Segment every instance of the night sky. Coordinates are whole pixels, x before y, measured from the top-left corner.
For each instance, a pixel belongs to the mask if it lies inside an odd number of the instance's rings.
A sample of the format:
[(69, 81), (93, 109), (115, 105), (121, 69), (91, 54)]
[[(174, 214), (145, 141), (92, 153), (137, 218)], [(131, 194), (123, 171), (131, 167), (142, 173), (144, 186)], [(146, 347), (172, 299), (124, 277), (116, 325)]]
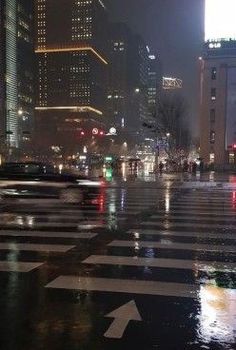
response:
[(186, 98), (189, 106), (189, 111), (191, 123), (196, 135), (198, 128), (198, 112), (199, 90), (199, 83), (198, 58), (201, 54), (201, 46), (204, 36), (204, 0), (108, 0), (111, 14), (113, 20), (122, 21), (128, 23), (132, 29), (141, 34), (145, 39), (147, 43), (154, 51), (159, 53), (163, 66), (163, 73), (166, 75), (172, 75), (183, 79), (184, 83), (183, 94)]

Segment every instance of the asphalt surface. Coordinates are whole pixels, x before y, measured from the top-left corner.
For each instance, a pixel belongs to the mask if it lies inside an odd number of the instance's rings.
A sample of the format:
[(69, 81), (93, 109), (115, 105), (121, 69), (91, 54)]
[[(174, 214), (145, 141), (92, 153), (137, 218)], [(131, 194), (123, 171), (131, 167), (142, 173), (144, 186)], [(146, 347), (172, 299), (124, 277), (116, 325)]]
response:
[(104, 189), (97, 205), (75, 206), (45, 201), (12, 203), (1, 203), (0, 215), (0, 350), (129, 350), (133, 349), (150, 350), (196, 350), (200, 349), (223, 350), (236, 350), (236, 197), (234, 192), (221, 189), (181, 189), (167, 181), (162, 187), (157, 183), (119, 186)]

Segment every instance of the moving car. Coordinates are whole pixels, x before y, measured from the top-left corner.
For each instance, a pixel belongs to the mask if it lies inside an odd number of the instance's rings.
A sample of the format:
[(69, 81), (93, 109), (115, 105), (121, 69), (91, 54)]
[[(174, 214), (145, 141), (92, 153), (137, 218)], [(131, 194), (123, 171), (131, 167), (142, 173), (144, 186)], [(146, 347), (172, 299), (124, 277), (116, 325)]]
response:
[(0, 195), (1, 199), (8, 198), (13, 198), (17, 199), (24, 198), (57, 198), (61, 201), (68, 203), (79, 203), (96, 198), (99, 194), (102, 185), (100, 181), (94, 181), (86, 177), (63, 173), (62, 174), (52, 166), (47, 164), (35, 162), (27, 162), (23, 163), (5, 163), (0, 168)]

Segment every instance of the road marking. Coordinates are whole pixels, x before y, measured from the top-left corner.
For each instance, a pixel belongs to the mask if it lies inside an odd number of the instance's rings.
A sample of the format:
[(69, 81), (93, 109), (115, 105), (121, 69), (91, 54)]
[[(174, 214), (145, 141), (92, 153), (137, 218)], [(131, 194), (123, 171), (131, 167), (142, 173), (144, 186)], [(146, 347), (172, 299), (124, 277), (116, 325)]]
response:
[(46, 252), (58, 252), (63, 253), (67, 252), (72, 249), (76, 247), (77, 246), (71, 245), (61, 245), (41, 244), (31, 244), (25, 243), (27, 244), (21, 243), (0, 243), (0, 250), (12, 250), (16, 251), (20, 250), (25, 251)]
[(231, 204), (219, 203), (203, 202), (205, 203), (197, 202), (193, 203), (192, 201), (181, 200), (183, 201), (176, 201), (172, 204), (175, 205), (183, 205), (190, 206), (195, 207), (193, 206), (202, 207), (208, 207), (221, 208), (226, 207), (232, 208), (233, 206), (231, 202)]
[(91, 214), (95, 215), (96, 214), (101, 216), (104, 215), (111, 215), (113, 214), (117, 216), (118, 215), (135, 215), (139, 213), (137, 210), (114, 211), (114, 212), (109, 211), (105, 210), (104, 211), (94, 210), (66, 211), (61, 211), (53, 209), (52, 210), (34, 209), (36, 210), (28, 209), (30, 210), (23, 209), (25, 210), (20, 210), (16, 209), (18, 210), (12, 210), (8, 212), (2, 213), (1, 212), (0, 217), (4, 217), (7, 214), (11, 215), (9, 214), (17, 215), (19, 216), (23, 214), (28, 216), (32, 214), (32, 216), (37, 217), (60, 217), (77, 218), (83, 218), (84, 213), (85, 214)]
[(178, 283), (136, 280), (117, 279), (101, 278), (80, 277), (76, 276), (60, 276), (48, 284), (46, 288), (73, 290), (105, 292), (126, 293), (148, 295), (172, 296), (177, 297), (196, 298), (198, 294), (199, 290), (199, 286), (191, 284)]
[(18, 230), (14, 231), (8, 230), (2, 231), (4, 230), (0, 230), (0, 236), (24, 237), (33, 237), (54, 238), (63, 238), (84, 239), (91, 239), (97, 236), (99, 234), (95, 233), (85, 232), (84, 233), (74, 232), (57, 232), (47, 231), (49, 232), (43, 231), (30, 231)]
[(30, 272), (34, 270), (43, 265), (43, 263), (26, 262), (12, 261), (0, 261), (0, 272), (14, 272), (25, 273)]
[(138, 310), (136, 304), (134, 300), (133, 300), (115, 310), (104, 317), (114, 318), (114, 320), (104, 335), (104, 337), (116, 339), (118, 339), (122, 338), (125, 331), (128, 325), (131, 320), (136, 321), (142, 321), (142, 319)]
[(13, 222), (7, 223), (1, 223), (0, 226), (4, 228), (9, 227), (26, 228), (24, 227), (35, 228), (53, 228), (57, 227), (64, 228), (80, 228), (85, 227), (88, 229), (96, 228), (101, 227), (106, 228), (108, 224), (103, 224), (97, 221), (93, 221), (89, 220), (90, 221), (83, 221), (76, 223), (71, 223), (51, 222), (45, 222), (39, 223), (41, 222), (35, 222), (31, 225), (26, 222), (21, 224), (22, 223), (18, 224)]
[(232, 217), (236, 218), (236, 210), (235, 210), (231, 212), (225, 212), (221, 210), (217, 211), (215, 209), (212, 213), (212, 211), (204, 211), (200, 212), (196, 210), (188, 210), (188, 211), (180, 209), (177, 209), (166, 212), (168, 211), (165, 210), (157, 210), (158, 214), (164, 214), (168, 215), (170, 214), (174, 216), (175, 218), (175, 214), (178, 215), (185, 214), (185, 215), (187, 214), (195, 216), (201, 216), (204, 218), (205, 216), (218, 217)]
[(176, 205), (176, 203), (170, 205), (171, 210), (174, 209), (191, 210), (191, 211), (195, 210), (203, 211), (201, 210), (214, 211), (220, 211), (224, 212), (226, 209), (228, 213), (229, 212), (235, 213), (236, 212), (236, 208), (235, 208), (232, 206), (224, 206), (214, 207), (211, 205), (200, 205), (184, 204)]
[(223, 239), (236, 240), (236, 236), (235, 236), (231, 233), (224, 233), (194, 232), (189, 232), (169, 231), (170, 230), (162, 231), (156, 231), (149, 229), (142, 229), (140, 230), (136, 229), (132, 229), (127, 232), (131, 234), (132, 234), (136, 237), (138, 235), (155, 235), (162, 236), (162, 238), (164, 238), (169, 236), (184, 237), (197, 238), (201, 238), (212, 239), (210, 238), (219, 239)]
[(235, 253), (236, 251), (236, 246), (216, 245), (209, 244), (187, 243), (175, 243), (167, 240), (166, 242), (141, 241), (128, 241), (116, 240), (108, 244), (108, 246), (113, 247), (127, 247), (139, 249), (142, 248), (154, 248), (165, 249), (184, 250), (203, 251), (222, 252), (231, 252)]
[(209, 271), (236, 272), (236, 263), (229, 263), (217, 262), (205, 261), (189, 260), (173, 259), (151, 258), (133, 257), (117, 256), (92, 255), (83, 261), (84, 264), (105, 265), (135, 266), (144, 266), (161, 268), (184, 269), (190, 270)]
[(139, 225), (144, 226), (165, 227), (168, 229), (172, 227), (186, 227), (193, 228), (193, 225), (197, 226), (194, 228), (205, 228), (209, 229), (214, 228), (218, 228), (230, 230), (236, 231), (236, 226), (232, 224), (232, 225), (228, 224), (224, 224), (204, 223), (194, 223), (196, 224), (184, 222), (183, 223), (179, 222), (158, 222), (146, 221), (148, 222), (143, 222)]
[(203, 217), (197, 217), (197, 213), (196, 216), (188, 215), (190, 216), (175, 216), (171, 215), (171, 211), (170, 214), (164, 215), (154, 215), (150, 216), (150, 219), (156, 220), (160, 219), (165, 220), (171, 220), (169, 221), (176, 220), (182, 220), (202, 221), (212, 221), (216, 222), (217, 221), (222, 222), (220, 221), (232, 222), (236, 220), (236, 218), (227, 218), (219, 216), (215, 217), (209, 217), (211, 216)]

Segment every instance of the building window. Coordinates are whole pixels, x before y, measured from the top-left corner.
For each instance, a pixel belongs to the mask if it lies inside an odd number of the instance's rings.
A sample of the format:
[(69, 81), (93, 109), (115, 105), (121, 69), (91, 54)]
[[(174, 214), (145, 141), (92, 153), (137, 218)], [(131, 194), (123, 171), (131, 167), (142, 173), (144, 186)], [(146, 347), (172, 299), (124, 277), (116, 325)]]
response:
[(211, 100), (214, 101), (216, 100), (216, 88), (212, 88), (211, 91)]
[(215, 131), (211, 131), (210, 134), (210, 143), (213, 144), (215, 143)]
[(215, 109), (211, 109), (210, 112), (210, 121), (211, 123), (215, 123), (215, 118), (216, 112), (215, 114)]
[(214, 163), (215, 159), (215, 154), (214, 153), (210, 153), (209, 157), (210, 163)]
[(216, 80), (217, 75), (217, 71), (216, 67), (213, 67), (211, 70), (211, 78), (212, 80)]
[(235, 154), (230, 152), (229, 155), (229, 164), (234, 164), (235, 162)]

